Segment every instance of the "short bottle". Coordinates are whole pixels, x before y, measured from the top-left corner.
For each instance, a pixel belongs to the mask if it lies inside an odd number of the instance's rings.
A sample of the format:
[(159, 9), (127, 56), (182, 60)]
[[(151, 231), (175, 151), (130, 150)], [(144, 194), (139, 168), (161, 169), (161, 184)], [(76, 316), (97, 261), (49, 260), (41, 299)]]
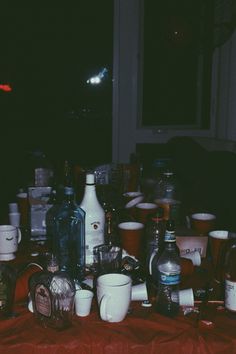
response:
[(59, 271), (59, 264), (57, 259), (53, 254), (49, 257), (46, 270), (34, 273), (29, 279), (29, 286), (35, 318), (40, 322), (42, 326), (54, 328), (60, 330), (64, 329), (70, 326), (74, 309), (75, 285), (74, 280), (67, 274), (69, 273)]
[(225, 277), (225, 308), (228, 314), (232, 317), (236, 319), (236, 239), (231, 239), (229, 243), (229, 246), (226, 254), (225, 261), (224, 269)]
[(86, 174), (86, 182), (84, 191), (84, 195), (82, 200), (80, 206), (86, 213), (85, 220), (85, 233), (86, 255), (86, 265), (89, 269), (93, 266), (94, 260), (94, 254), (93, 249), (97, 246), (104, 243), (105, 212), (98, 199), (96, 194), (95, 177), (94, 173), (90, 172)]
[(85, 276), (85, 213), (83, 209), (79, 207), (75, 200), (74, 187), (64, 187), (64, 198), (60, 205), (55, 208), (50, 222), (52, 222), (51, 228), (52, 236), (52, 251), (57, 255), (59, 262), (59, 269), (63, 271), (67, 271), (69, 274), (76, 282), (81, 283)]
[(157, 263), (158, 277), (158, 286), (156, 304), (156, 310), (160, 313), (167, 316), (172, 317), (178, 314), (179, 308), (179, 287), (181, 276), (181, 271), (179, 251), (176, 242), (174, 227), (173, 222), (167, 220), (164, 242), (165, 240), (165, 246), (164, 250), (159, 259)]

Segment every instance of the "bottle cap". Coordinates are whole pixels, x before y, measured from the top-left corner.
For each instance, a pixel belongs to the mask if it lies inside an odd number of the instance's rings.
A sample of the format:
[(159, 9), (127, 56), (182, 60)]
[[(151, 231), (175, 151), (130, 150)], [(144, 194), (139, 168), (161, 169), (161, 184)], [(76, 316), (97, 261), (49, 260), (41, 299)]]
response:
[(94, 184), (95, 182), (95, 177), (93, 173), (87, 173), (86, 176), (86, 184)]

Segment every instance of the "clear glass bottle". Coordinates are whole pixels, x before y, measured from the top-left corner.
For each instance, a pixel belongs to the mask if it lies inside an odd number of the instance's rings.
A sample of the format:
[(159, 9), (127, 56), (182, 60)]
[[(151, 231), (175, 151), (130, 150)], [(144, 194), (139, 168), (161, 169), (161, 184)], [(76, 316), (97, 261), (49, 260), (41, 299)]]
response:
[(74, 309), (75, 285), (74, 280), (65, 272), (59, 271), (59, 264), (57, 259), (53, 254), (49, 257), (46, 270), (34, 273), (29, 279), (29, 286), (35, 318), (45, 327), (50, 327), (61, 330), (70, 326)]
[(84, 279), (85, 275), (85, 213), (83, 209), (77, 205), (73, 187), (65, 187), (64, 192), (64, 198), (60, 205), (55, 207), (53, 215), (51, 215), (52, 219), (52, 251), (57, 255), (59, 262), (59, 269), (63, 271), (67, 271), (72, 278), (79, 283)]
[(86, 213), (85, 222), (85, 233), (86, 255), (86, 267), (91, 268), (94, 261), (94, 255), (93, 250), (96, 246), (104, 243), (105, 212), (98, 199), (96, 193), (95, 178), (94, 173), (90, 172), (86, 174), (86, 181), (83, 199), (82, 200), (80, 206)]
[(181, 206), (182, 198), (180, 184), (173, 170), (167, 168), (162, 174), (160, 179), (156, 185), (154, 195), (154, 200), (158, 205), (163, 207), (164, 211), (164, 220), (174, 219), (176, 224), (181, 224)]
[(156, 304), (156, 310), (160, 313), (167, 316), (172, 317), (178, 314), (179, 308), (179, 287), (181, 276), (181, 269), (179, 251), (176, 242), (174, 227), (174, 224), (168, 221), (166, 225), (165, 239), (165, 247), (163, 252), (159, 258), (157, 263), (158, 277), (158, 286)]
[(150, 216), (146, 225), (146, 231), (145, 231), (147, 243), (146, 246), (146, 263), (147, 277), (157, 288), (158, 284), (158, 280), (157, 269), (156, 265), (159, 258), (162, 252), (163, 252), (164, 244), (165, 223), (163, 217), (164, 213), (162, 207), (158, 207), (156, 213)]
[(225, 308), (230, 317), (236, 318), (236, 239), (234, 238), (229, 240), (229, 244), (227, 252), (226, 252), (224, 268), (225, 280)]

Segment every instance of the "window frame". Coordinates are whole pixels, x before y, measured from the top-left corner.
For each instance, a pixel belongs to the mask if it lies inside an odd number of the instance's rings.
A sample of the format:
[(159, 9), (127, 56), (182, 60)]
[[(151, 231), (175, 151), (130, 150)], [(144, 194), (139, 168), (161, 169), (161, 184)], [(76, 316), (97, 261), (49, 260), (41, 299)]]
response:
[(178, 127), (166, 126), (144, 127), (140, 126), (141, 103), (142, 89), (142, 48), (143, 0), (114, 0), (114, 48), (113, 71), (113, 126), (112, 130), (113, 142), (113, 151), (112, 156), (113, 162), (128, 162), (130, 155), (136, 151), (136, 144), (142, 144), (165, 143), (174, 136), (214, 137), (215, 133), (216, 106), (217, 84), (217, 59), (213, 56), (210, 110), (210, 125), (209, 129), (200, 129), (196, 127)]

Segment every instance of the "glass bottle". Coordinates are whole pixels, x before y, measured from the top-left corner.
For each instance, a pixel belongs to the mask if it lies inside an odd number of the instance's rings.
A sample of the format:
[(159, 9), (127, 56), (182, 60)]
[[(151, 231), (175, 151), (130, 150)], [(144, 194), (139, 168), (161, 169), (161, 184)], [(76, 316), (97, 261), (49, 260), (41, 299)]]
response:
[(146, 231), (145, 231), (147, 243), (146, 246), (146, 263), (147, 277), (157, 288), (158, 282), (158, 278), (156, 264), (162, 252), (164, 247), (164, 243), (165, 223), (163, 217), (164, 212), (162, 207), (158, 207), (156, 213), (150, 216), (146, 225)]
[(46, 213), (45, 219), (46, 225), (46, 235), (48, 247), (49, 252), (53, 252), (53, 249), (55, 249), (55, 246), (53, 246), (53, 224), (54, 216), (56, 215), (61, 203), (58, 195), (56, 189), (53, 189), (50, 196), (48, 203), (49, 207)]
[(79, 207), (75, 201), (75, 196), (73, 187), (64, 187), (64, 198), (60, 205), (55, 207), (53, 215), (51, 215), (52, 219), (52, 251), (57, 255), (59, 262), (59, 269), (63, 271), (67, 271), (71, 277), (79, 283), (84, 279), (85, 273), (85, 213), (83, 209)]
[(231, 317), (236, 318), (236, 239), (234, 238), (229, 240), (229, 245), (225, 258), (224, 270), (225, 276), (225, 308), (230, 316)]
[(157, 183), (155, 189), (154, 196), (154, 200), (158, 205), (163, 207), (164, 211), (164, 219), (166, 220), (170, 219), (174, 219), (176, 224), (181, 222), (181, 199), (182, 199), (179, 181), (178, 180), (175, 174), (171, 169), (166, 169), (162, 174), (160, 179)]
[(157, 263), (158, 277), (158, 285), (156, 305), (156, 310), (160, 313), (170, 317), (174, 316), (178, 313), (179, 309), (179, 289), (181, 270), (179, 251), (176, 242), (174, 227), (174, 222), (168, 221), (166, 226), (165, 239), (165, 246), (164, 250), (159, 259)]
[(74, 280), (69, 276), (67, 272), (59, 271), (59, 264), (57, 259), (52, 253), (49, 257), (46, 270), (34, 273), (29, 279), (29, 286), (35, 318), (45, 327), (50, 327), (61, 330), (70, 326), (74, 309), (75, 285)]
[(83, 198), (81, 202), (80, 207), (84, 210), (86, 214), (85, 221), (85, 233), (86, 255), (86, 265), (89, 269), (93, 265), (94, 259), (93, 249), (97, 246), (104, 243), (104, 238), (105, 216), (105, 212), (100, 203), (97, 197), (96, 190), (94, 173), (90, 172), (86, 174), (86, 181)]
[(13, 267), (8, 264), (4, 263), (0, 263), (0, 318), (4, 318), (10, 316), (11, 316), (13, 308), (14, 298), (15, 294), (16, 278), (17, 275)]

